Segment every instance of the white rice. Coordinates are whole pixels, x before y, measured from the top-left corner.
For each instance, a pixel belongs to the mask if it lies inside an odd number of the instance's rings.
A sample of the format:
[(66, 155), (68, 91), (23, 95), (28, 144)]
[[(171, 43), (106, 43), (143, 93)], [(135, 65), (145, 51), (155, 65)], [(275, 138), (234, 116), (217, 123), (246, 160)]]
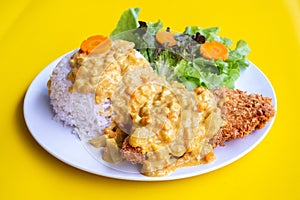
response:
[(109, 101), (106, 101), (98, 105), (95, 105), (94, 94), (90, 93), (84, 94), (75, 92), (69, 93), (69, 87), (73, 84), (68, 80), (66, 78), (67, 74), (70, 72), (71, 68), (69, 61), (74, 52), (73, 52), (62, 58), (53, 71), (50, 77), (51, 82), (50, 91), (51, 89), (50, 98), (50, 104), (52, 105), (54, 112), (54, 119), (58, 121), (62, 121), (65, 125), (74, 127), (74, 132), (82, 139), (86, 139), (91, 138), (97, 136), (101, 134), (103, 129), (110, 125), (111, 121), (110, 118), (99, 114), (99, 109), (104, 110), (109, 109), (111, 105)]

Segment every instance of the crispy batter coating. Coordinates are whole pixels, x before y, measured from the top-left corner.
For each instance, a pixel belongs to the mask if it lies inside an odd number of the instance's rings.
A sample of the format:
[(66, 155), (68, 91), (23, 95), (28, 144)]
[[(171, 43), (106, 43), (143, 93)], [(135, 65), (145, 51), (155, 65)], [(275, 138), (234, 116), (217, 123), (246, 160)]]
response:
[(221, 88), (214, 91), (214, 95), (221, 97), (225, 94), (226, 100), (223, 106), (222, 112), (226, 125), (222, 127), (218, 133), (210, 142), (215, 148), (220, 145), (224, 145), (224, 142), (238, 138), (242, 138), (246, 136), (256, 130), (263, 128), (270, 119), (275, 116), (275, 111), (272, 103), (272, 99), (268, 97), (265, 97), (259, 94), (247, 94), (247, 92), (236, 89), (237, 90), (230, 90), (226, 88)]
[(138, 147), (132, 147), (129, 143), (128, 141), (129, 137), (128, 137), (124, 140), (123, 145), (121, 151), (122, 157), (128, 161), (129, 161), (134, 164), (141, 164), (143, 163), (145, 159), (145, 155), (143, 154), (142, 153), (142, 149)]
[[(210, 142), (214, 148), (224, 145), (225, 142), (235, 139), (244, 137), (256, 130), (263, 128), (266, 124), (275, 115), (275, 111), (272, 103), (272, 99), (268, 97), (265, 97), (259, 94), (247, 94), (247, 92), (236, 89), (237, 90), (230, 90), (226, 88), (215, 89), (213, 94), (217, 97), (226, 99), (222, 107), (222, 114), (224, 119), (226, 123), (219, 131), (214, 138), (212, 138)], [(126, 139), (125, 140), (122, 147), (122, 157), (131, 162), (135, 164), (140, 163), (142, 164), (145, 158), (145, 157), (141, 152), (141, 148), (135, 148), (130, 145)]]

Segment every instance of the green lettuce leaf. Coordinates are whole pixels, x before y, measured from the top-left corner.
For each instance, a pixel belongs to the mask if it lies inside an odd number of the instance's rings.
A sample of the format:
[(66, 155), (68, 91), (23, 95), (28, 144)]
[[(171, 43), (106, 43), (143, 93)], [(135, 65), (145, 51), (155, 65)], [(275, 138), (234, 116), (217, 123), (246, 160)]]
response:
[(236, 48), (233, 50), (229, 52), (229, 55), (228, 60), (232, 61), (233, 60), (237, 60), (237, 59), (239, 60), (244, 58), (244, 57), (250, 53), (250, 49), (247, 43), (243, 40), (239, 40), (236, 45)]
[(235, 49), (230, 51), (229, 54), (227, 61), (229, 63), (231, 63), (231, 65), (237, 65), (238, 68), (243, 69), (249, 66), (249, 62), (247, 58), (245, 57), (250, 53), (250, 49), (247, 43), (243, 40), (239, 40), (236, 45), (236, 47)]
[(138, 20), (138, 16), (140, 9), (138, 8), (131, 8), (123, 12), (117, 24), (116, 28), (112, 31), (110, 35), (111, 37), (118, 34), (125, 32), (129, 30), (136, 29), (139, 25)]
[(173, 52), (166, 51), (162, 51), (158, 56), (151, 64), (152, 67), (157, 74), (165, 76), (168, 81), (172, 81), (177, 80), (177, 73), (175, 70), (176, 66), (181, 64), (178, 62), (178, 58), (174, 57), (177, 56), (171, 53)]
[(159, 19), (158, 21), (154, 23), (150, 22), (147, 23), (147, 31), (150, 35), (154, 35), (160, 30), (163, 28), (163, 24)]

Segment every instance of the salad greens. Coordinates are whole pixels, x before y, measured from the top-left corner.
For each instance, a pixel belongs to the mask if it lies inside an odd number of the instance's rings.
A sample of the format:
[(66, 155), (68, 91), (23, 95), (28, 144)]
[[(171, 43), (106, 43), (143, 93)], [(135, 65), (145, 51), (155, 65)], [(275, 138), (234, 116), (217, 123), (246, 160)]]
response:
[(115, 29), (111, 34), (112, 37), (114, 35), (120, 33), (133, 29), (137, 28), (138, 26), (139, 25), (137, 20), (140, 9), (138, 8), (132, 8), (123, 12), (123, 13), (120, 18), (116, 28)]
[[(218, 35), (220, 31), (219, 27), (206, 28), (206, 29), (196, 26), (187, 26), (182, 33), (175, 33), (174, 39), (177, 41), (176, 45), (169, 46), (168, 43), (160, 44), (156, 39), (156, 34), (163, 29), (163, 23), (159, 20), (156, 22), (148, 22), (138, 21), (139, 8), (130, 8), (123, 13), (116, 27), (110, 35), (111, 39), (121, 39), (133, 42), (135, 43), (135, 48), (148, 60), (155, 71), (160, 75), (165, 75), (168, 81), (177, 81), (182, 83), (190, 90), (202, 86), (213, 89), (225, 86), (231, 89), (235, 87), (234, 83), (238, 78), (240, 74), (240, 70), (249, 67), (249, 62), (246, 57), (250, 52), (248, 45), (245, 41), (239, 40), (234, 49), (229, 49), (233, 42), (228, 38), (222, 37)], [(218, 59), (209, 59), (202, 57), (199, 51), (201, 45), (206, 42), (212, 42), (214, 41), (219, 42), (226, 46), (228, 53), (228, 57), (226, 60)], [(171, 32), (168, 27), (166, 32)]]

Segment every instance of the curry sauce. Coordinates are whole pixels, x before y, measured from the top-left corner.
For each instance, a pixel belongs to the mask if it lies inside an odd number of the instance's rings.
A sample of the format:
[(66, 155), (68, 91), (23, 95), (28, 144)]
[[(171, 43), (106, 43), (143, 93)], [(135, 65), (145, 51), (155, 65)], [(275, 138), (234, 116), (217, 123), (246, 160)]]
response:
[(108, 98), (111, 98), (113, 92), (116, 86), (121, 79), (123, 74), (135, 67), (147, 66), (150, 64), (143, 58), (139, 58), (135, 55), (138, 53), (134, 50), (134, 43), (121, 40), (115, 40), (108, 49), (104, 52), (100, 53), (96, 53), (86, 54), (79, 51), (77, 52), (71, 57), (70, 62), (72, 69), (67, 76), (67, 79), (73, 83), (69, 90), (70, 92), (89, 93), (95, 93), (95, 103), (99, 104)]
[[(137, 68), (125, 74), (116, 88), (112, 98), (112, 106), (115, 113), (113, 120), (123, 132), (127, 134), (129, 144), (133, 147), (141, 149), (141, 153), (145, 155), (145, 160), (141, 163), (142, 165), (140, 172), (148, 176), (164, 176), (179, 167), (191, 165), (197, 165), (209, 162), (214, 159), (211, 145), (208, 143), (210, 138), (214, 136), (223, 124), (220, 110), (217, 106), (217, 101), (208, 89), (200, 88), (194, 92), (188, 91), (182, 84), (175, 82), (167, 82), (164, 76), (159, 76), (150, 68)], [(208, 154), (211, 158), (207, 159)]]
[[(160, 76), (155, 73), (148, 62), (142, 57), (138, 57), (133, 43), (115, 39), (107, 51), (100, 53), (88, 55), (79, 51), (73, 55), (70, 61), (72, 69), (66, 78), (72, 82), (69, 92), (90, 93), (95, 94), (95, 104), (99, 104), (107, 99), (111, 101), (112, 126), (106, 128), (101, 136), (91, 139), (90, 143), (97, 148), (104, 147), (103, 160), (114, 163), (122, 162), (121, 150), (124, 140), (128, 141), (131, 147), (141, 149), (138, 153), (143, 155), (140, 172), (148, 176), (161, 176), (166, 175), (177, 168), (182, 166), (203, 164), (213, 160), (213, 154), (212, 147), (208, 142), (217, 132), (223, 124), (220, 110), (217, 105), (217, 101), (208, 89), (200, 88), (194, 91), (189, 91), (181, 84), (177, 82), (168, 82), (164, 76)], [(206, 158), (210, 154), (210, 159)]]

